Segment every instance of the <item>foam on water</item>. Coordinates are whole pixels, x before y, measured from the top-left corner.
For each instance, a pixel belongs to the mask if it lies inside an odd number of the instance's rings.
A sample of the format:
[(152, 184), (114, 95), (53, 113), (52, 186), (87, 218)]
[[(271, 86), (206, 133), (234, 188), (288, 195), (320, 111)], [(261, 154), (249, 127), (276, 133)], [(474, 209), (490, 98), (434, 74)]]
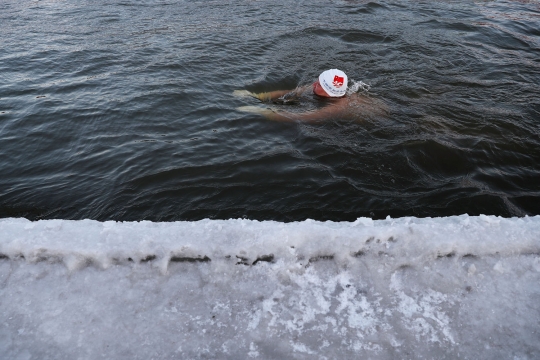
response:
[(466, 215), (444, 218), (405, 218), (374, 221), (365, 217), (349, 223), (307, 221), (288, 223), (242, 220), (157, 223), (144, 221), (132, 223), (54, 220), (33, 222), (13, 218), (0, 220), (0, 350), (8, 358), (166, 358), (313, 358), (363, 357), (380, 358), (413, 358), (420, 354), (427, 358), (536, 358), (540, 353), (538, 322), (540, 318), (540, 216), (508, 219), (490, 216), (471, 217)]
[(362, 81), (356, 81), (353, 79), (351, 79), (347, 91), (347, 95), (350, 95), (359, 92), (360, 90), (363, 92), (368, 92), (372, 86), (367, 84)]

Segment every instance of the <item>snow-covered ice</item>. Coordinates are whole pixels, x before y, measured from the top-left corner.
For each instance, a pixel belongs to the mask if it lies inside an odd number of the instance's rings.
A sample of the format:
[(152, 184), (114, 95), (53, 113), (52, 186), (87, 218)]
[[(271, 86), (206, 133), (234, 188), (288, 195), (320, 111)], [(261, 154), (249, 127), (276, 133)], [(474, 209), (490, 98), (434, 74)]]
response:
[(2, 359), (60, 359), (267, 358), (328, 359), (340, 358), (405, 359), (409, 358), (540, 359), (540, 216), (508, 219), (497, 217), (464, 215), (445, 218), (406, 218), (377, 220), (362, 218), (350, 223), (319, 222), (310, 220), (292, 223), (264, 222), (245, 220), (209, 220), (167, 223), (140, 222), (136, 223), (53, 220), (31, 222), (24, 219), (0, 219), (0, 352)]

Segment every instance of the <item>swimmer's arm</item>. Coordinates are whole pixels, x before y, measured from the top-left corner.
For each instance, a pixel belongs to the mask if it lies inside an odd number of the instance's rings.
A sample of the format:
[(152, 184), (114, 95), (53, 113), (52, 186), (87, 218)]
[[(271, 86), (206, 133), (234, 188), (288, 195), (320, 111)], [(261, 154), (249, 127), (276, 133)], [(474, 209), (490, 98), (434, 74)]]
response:
[(269, 120), (283, 122), (294, 122), (298, 121), (305, 122), (317, 122), (332, 119), (340, 116), (343, 110), (341, 106), (335, 104), (331, 104), (321, 109), (302, 113), (294, 113), (286, 111), (276, 111), (268, 108), (264, 108), (253, 106), (246, 106), (237, 109), (246, 112), (255, 113), (263, 116)]
[(288, 90), (278, 90), (269, 92), (253, 93), (246, 90), (237, 90), (233, 92), (234, 95), (239, 97), (250, 96), (258, 99), (263, 102), (270, 102), (275, 101), (279, 99), (283, 96), (292, 92), (296, 92), (296, 95), (300, 95), (310, 87), (308, 86), (301, 86), (303, 87), (298, 87), (294, 89)]
[(298, 121), (310, 123), (311, 122), (316, 122), (333, 119), (341, 117), (343, 112), (343, 108), (337, 104), (330, 104), (321, 109), (316, 110), (312, 111), (308, 111), (303, 113), (292, 113), (285, 111), (281, 111), (274, 114), (277, 114), (269, 118), (270, 120), (279, 121)]
[(257, 93), (253, 93), (253, 96), (263, 102), (268, 102), (277, 100), (281, 97), (289, 93), (294, 90), (275, 90), (277, 91), (265, 92)]
[(333, 100), (334, 102), (320, 109), (301, 113), (296, 113), (285, 111), (287, 107), (278, 107), (274, 106), (273, 109), (267, 107), (253, 106), (246, 106), (238, 108), (238, 110), (262, 115), (269, 120), (284, 122), (318, 122), (335, 119), (348, 119), (356, 121), (363, 121), (367, 118), (380, 117), (388, 116), (389, 108), (384, 102), (380, 100), (352, 95), (348, 98)]

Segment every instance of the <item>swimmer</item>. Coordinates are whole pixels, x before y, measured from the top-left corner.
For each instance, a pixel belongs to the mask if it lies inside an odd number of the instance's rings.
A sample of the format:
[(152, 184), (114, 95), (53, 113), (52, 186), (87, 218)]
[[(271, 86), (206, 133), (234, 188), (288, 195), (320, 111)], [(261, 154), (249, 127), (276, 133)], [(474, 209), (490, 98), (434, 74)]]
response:
[(297, 113), (274, 107), (270, 108), (255, 106), (245, 106), (238, 108), (238, 110), (262, 115), (270, 120), (279, 121), (298, 121), (314, 122), (338, 118), (358, 120), (362, 119), (369, 115), (381, 115), (385, 107), (371, 98), (359, 95), (355, 93), (347, 95), (348, 81), (347, 75), (343, 71), (336, 69), (329, 69), (320, 74), (318, 80), (311, 85), (302, 86), (292, 90), (281, 90), (259, 93), (252, 93), (245, 90), (237, 90), (233, 94), (237, 96), (250, 96), (258, 99), (264, 103), (270, 103), (282, 105), (298, 104), (308, 96), (325, 106), (314, 110)]

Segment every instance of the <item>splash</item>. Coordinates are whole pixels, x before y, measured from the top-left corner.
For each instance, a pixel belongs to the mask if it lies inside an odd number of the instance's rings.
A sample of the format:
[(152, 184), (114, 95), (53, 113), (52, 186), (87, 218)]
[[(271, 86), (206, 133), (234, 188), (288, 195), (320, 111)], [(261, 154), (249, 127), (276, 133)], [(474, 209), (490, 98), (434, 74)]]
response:
[(356, 93), (360, 91), (364, 92), (368, 92), (370, 90), (371, 86), (361, 81), (356, 81), (352, 79), (350, 80), (352, 84), (348, 86), (347, 95), (350, 95)]

